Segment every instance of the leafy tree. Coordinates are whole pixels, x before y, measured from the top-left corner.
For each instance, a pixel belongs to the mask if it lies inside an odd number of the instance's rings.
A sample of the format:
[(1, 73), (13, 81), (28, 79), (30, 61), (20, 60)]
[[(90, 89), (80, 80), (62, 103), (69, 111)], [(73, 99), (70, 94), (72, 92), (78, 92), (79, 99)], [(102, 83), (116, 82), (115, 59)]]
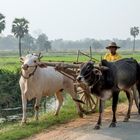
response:
[(39, 47), (39, 50), (44, 51), (42, 50), (46, 50), (47, 53), (50, 48), (51, 50), (51, 43), (52, 42), (48, 41), (48, 36), (47, 38), (46, 34), (42, 33), (44, 34), (39, 35), (37, 39), (37, 42), (36, 42)]
[(23, 46), (25, 50), (29, 52), (29, 51), (33, 48), (35, 40), (30, 34), (27, 34), (23, 37), (22, 42)]
[(12, 24), (12, 33), (14, 33), (15, 37), (19, 39), (19, 55), (21, 58), (21, 40), (24, 36), (24, 35), (28, 33), (28, 26), (29, 22), (24, 18), (15, 18), (15, 19)]
[(6, 70), (2, 69), (0, 69), (0, 77), (2, 80), (0, 82), (0, 109), (3, 108), (15, 107), (21, 105), (21, 100), (19, 92), (20, 93), (19, 83), (18, 85), (19, 77), (20, 77), (19, 70), (16, 70), (16, 73)]
[(103, 48), (102, 44), (98, 41), (94, 40), (94, 43), (93, 41), (92, 45), (94, 49), (96, 53), (98, 49), (99, 50)]
[(135, 50), (135, 39), (136, 37), (139, 33), (139, 27), (134, 27), (136, 26), (130, 28), (130, 34), (134, 37), (133, 46), (133, 53)]
[(3, 37), (2, 37), (0, 41), (0, 49), (3, 50), (16, 50), (17, 49), (18, 41), (13, 35), (8, 35)]
[(0, 34), (5, 28), (5, 16), (4, 15), (0, 13)]

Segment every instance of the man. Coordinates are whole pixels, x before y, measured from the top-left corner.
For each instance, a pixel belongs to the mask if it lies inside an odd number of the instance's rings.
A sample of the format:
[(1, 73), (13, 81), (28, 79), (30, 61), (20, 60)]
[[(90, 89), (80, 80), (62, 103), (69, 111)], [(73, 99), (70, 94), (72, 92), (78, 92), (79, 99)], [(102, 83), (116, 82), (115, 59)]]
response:
[(121, 47), (117, 46), (118, 45), (114, 42), (112, 42), (105, 48), (107, 49), (111, 52), (105, 54), (104, 59), (111, 62), (121, 59), (121, 56), (116, 52), (118, 48), (119, 49)]

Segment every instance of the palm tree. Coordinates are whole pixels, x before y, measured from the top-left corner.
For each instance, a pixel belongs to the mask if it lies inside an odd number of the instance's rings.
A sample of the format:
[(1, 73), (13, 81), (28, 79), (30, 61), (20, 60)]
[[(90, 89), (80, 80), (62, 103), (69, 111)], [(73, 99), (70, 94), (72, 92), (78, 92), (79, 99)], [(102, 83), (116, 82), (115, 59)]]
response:
[(135, 50), (135, 39), (136, 37), (139, 33), (139, 27), (134, 27), (136, 26), (130, 28), (130, 34), (134, 37), (133, 46), (133, 54)]
[(12, 33), (14, 33), (14, 36), (19, 39), (19, 55), (21, 58), (21, 40), (24, 36), (24, 35), (28, 33), (28, 26), (29, 22), (24, 18), (15, 18), (15, 19), (12, 24)]
[(4, 15), (0, 13), (0, 34), (5, 28), (5, 16)]

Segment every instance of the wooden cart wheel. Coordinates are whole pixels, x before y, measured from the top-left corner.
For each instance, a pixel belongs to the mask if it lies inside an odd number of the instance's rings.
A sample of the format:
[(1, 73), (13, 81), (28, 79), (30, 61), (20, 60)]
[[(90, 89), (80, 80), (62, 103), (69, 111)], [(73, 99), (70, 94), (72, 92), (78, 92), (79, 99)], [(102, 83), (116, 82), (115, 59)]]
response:
[(98, 105), (98, 98), (92, 94), (88, 92), (90, 91), (86, 88), (82, 86), (81, 91), (79, 91), (79, 96), (81, 101), (82, 101), (86, 104), (82, 104), (81, 102), (81, 111), (86, 114), (95, 113), (96, 111), (96, 109)]

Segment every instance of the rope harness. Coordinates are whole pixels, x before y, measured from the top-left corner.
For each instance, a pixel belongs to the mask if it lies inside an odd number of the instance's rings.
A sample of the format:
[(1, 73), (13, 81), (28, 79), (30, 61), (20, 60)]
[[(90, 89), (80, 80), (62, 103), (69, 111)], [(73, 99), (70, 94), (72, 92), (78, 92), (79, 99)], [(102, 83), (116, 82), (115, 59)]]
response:
[(37, 64), (36, 66), (27, 66), (30, 67), (35, 67), (35, 70), (34, 68), (33, 72), (30, 73), (28, 77), (24, 76), (21, 70), (21, 75), (24, 79), (28, 79), (32, 76), (33, 76), (37, 68)]
[[(95, 74), (94, 73), (95, 76), (93, 83), (91, 86), (95, 86), (99, 81), (101, 79), (101, 75), (98, 75), (98, 76)], [(93, 69), (83, 77), (86, 79), (87, 78), (86, 77), (90, 76), (87, 79), (88, 81), (88, 79), (91, 80), (89, 78), (91, 78), (92, 78), (91, 74), (95, 72), (93, 72)]]

